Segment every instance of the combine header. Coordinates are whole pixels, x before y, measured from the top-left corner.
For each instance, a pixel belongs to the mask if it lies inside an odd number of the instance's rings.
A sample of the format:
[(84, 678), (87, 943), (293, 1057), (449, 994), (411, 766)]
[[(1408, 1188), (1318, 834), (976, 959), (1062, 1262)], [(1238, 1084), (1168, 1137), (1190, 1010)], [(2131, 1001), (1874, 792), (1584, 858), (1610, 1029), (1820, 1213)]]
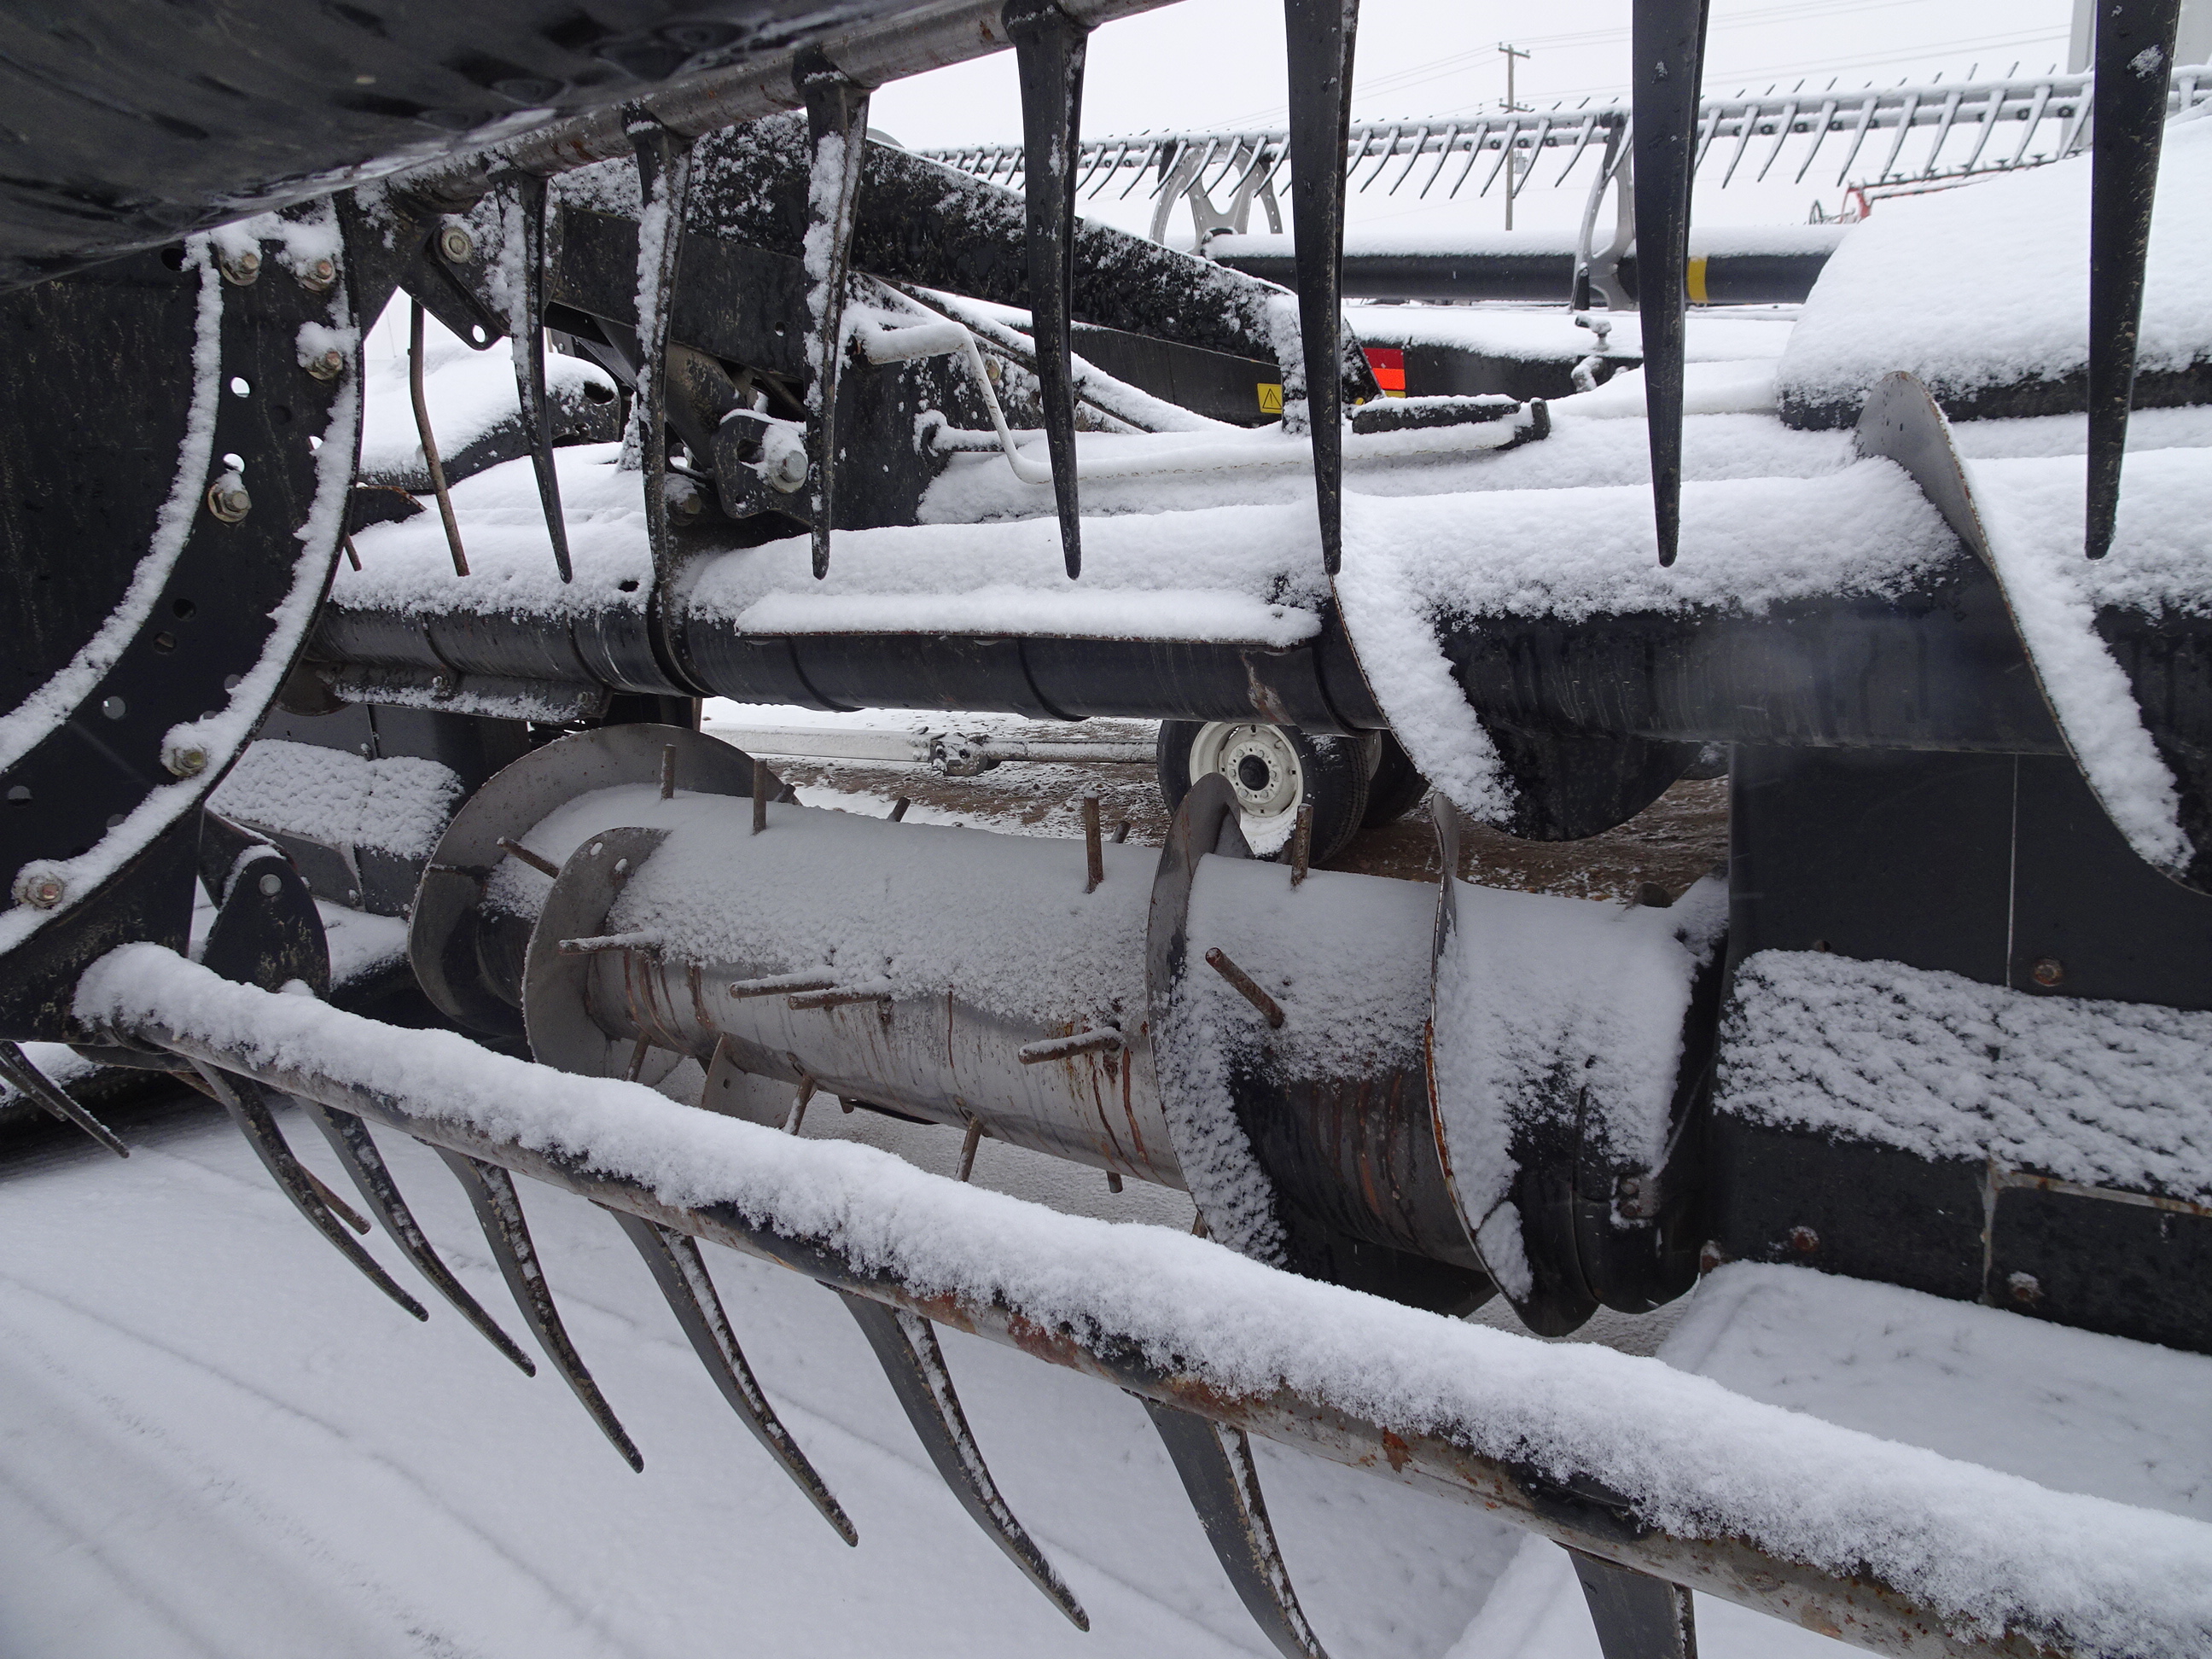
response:
[[(313, 1126), (400, 1256), (513, 1365), (551, 1367), (623, 1459), (643, 1460), (551, 1299), (524, 1212), (537, 1182), (587, 1197), (628, 1237), (726, 1402), (839, 1537), (860, 1534), (750, 1370), (699, 1241), (792, 1267), (844, 1301), (952, 1497), (1070, 1621), (1088, 1615), (988, 1470), (934, 1333), (969, 1330), (1140, 1399), (1240, 1599), (1280, 1654), (1319, 1656), (1259, 1492), (1252, 1434), (1475, 1505), (1567, 1548), (1607, 1659), (1692, 1659), (1694, 1590), (1883, 1653), (2179, 1658), (2212, 1650), (2212, 1534), (2200, 1521), (2065, 1494), (1734, 1396), (1656, 1362), (1470, 1328), (1493, 1297), (1541, 1337), (1671, 1304), (1727, 1262), (1788, 1263), (2145, 1344), (2212, 1353), (2212, 125), (2174, 52), (2177, 0), (2100, 0), (2094, 76), (1874, 95), (1701, 101), (1702, 4), (1636, 0), (1631, 109), (1353, 128), (1354, 0), (1289, 0), (1286, 129), (1086, 143), (1079, 121), (1087, 33), (1152, 0), (718, 7), (241, 3), (216, 15), (110, 0), (66, 24), (13, 24), (3, 82), (23, 133), (0, 185), (0, 599), (12, 648), (0, 727), (0, 1079), (125, 1154), (67, 1070), (159, 1075), (217, 1100), (303, 1218), (410, 1316), (428, 1317), (286, 1140)], [(1166, 845), (1014, 836), (804, 805), (766, 764), (699, 732), (701, 700), (1158, 720)], [(1451, 332), (1466, 311), (1346, 307), (1400, 284), (1343, 246), (1346, 191), (1527, 151), (1593, 155), (1580, 242), (1413, 295), (1542, 292), (1580, 354), (1535, 392)], [(1809, 134), (1802, 165), (1936, 125), (1926, 173), (2013, 174), (1761, 251), (1737, 297), (1803, 297), (1778, 358), (1700, 348), (1727, 255), (1689, 224), (1698, 165)], [(1630, 821), (1684, 776), (1726, 772), (1729, 854), (1706, 878), (1628, 907), (1462, 880), (1462, 823), (1571, 843)], [(985, 1138), (1190, 1195), (1200, 1236), (1081, 1220), (795, 1133), (832, 1106), (945, 1126)], [(1019, 68), (1023, 146), (932, 159), (869, 135), (872, 88), (1002, 47)], [(433, 1146), (465, 1191), (538, 1358), (447, 1268), (383, 1163), (379, 1133)], [(412, 447), (364, 464), (362, 335), (398, 294), (412, 307)], [(1433, 886), (1322, 866), (1428, 798), (1443, 874)], [(481, 418), (430, 392), (425, 319), (513, 367)], [(1078, 194), (1129, 172), (1158, 184), (1154, 240), (1079, 220)], [(1157, 240), (1180, 198), (1213, 236), (1194, 255)], [(404, 963), (360, 972), (376, 928), (404, 933)], [(117, 43), (104, 94), (82, 92), (93, 37)], [(1286, 196), (1287, 244), (1239, 234)], [(696, 1097), (654, 1089), (693, 1060)]]

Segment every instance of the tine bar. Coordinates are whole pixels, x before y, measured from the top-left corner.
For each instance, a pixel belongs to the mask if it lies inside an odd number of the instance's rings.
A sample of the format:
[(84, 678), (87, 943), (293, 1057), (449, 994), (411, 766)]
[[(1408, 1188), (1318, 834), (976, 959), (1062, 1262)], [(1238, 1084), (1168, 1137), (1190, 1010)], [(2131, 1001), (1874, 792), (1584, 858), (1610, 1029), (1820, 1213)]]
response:
[(548, 191), (545, 179), (518, 170), (508, 182), (515, 193), (511, 234), (520, 247), (521, 268), (520, 292), (512, 295), (509, 333), (517, 380), (519, 408), (530, 450), (543, 511), (556, 568), (563, 584), (573, 582), (573, 569), (556, 465), (545, 371), (544, 312), (544, 228)]
[[(1215, 1553), (1246, 1609), (1283, 1659), (1328, 1659), (1324, 1650), (1302, 1612), (1269, 1521), (1245, 1434), (1242, 1431), (1138, 1395), (1158, 1433)], [(1608, 1648), (1607, 1659), (1619, 1659)]]
[(683, 1332), (721, 1394), (758, 1442), (848, 1547), (857, 1545), (857, 1532), (839, 1504), (781, 1421), (761, 1389), (736, 1340), (696, 1241), (686, 1234), (660, 1226), (619, 1209), (609, 1211), (645, 1261)]
[(2094, 561), (2109, 552), (2116, 525), (2119, 484), (2136, 372), (2144, 278), (2180, 0), (2099, 0), (2095, 40), (2095, 141), (2093, 146), (2089, 319), (2089, 422), (2085, 552)]
[(1668, 1581), (1569, 1548), (1569, 1553), (1596, 1630), (1604, 1659), (1698, 1659), (1693, 1601), (1690, 1590)]
[(931, 1323), (918, 1315), (881, 1304), (854, 1292), (838, 1290), (839, 1295), (858, 1323), (936, 1469), (969, 1515), (1007, 1557), (1079, 1629), (1089, 1631), (1089, 1618), (1058, 1573), (1008, 1509), (991, 1477), (958, 1401)]
[(1312, 447), (1320, 538), (1326, 572), (1334, 576), (1341, 564), (1342, 400), (1340, 272), (1352, 73), (1358, 0), (1285, 0), (1294, 234), (1303, 355), (1302, 388), (1285, 387), (1286, 410), (1296, 390), (1303, 389)]
[(808, 347), (811, 369), (806, 395), (814, 453), (810, 482), (813, 574), (818, 580), (828, 574), (835, 503), (836, 402), (844, 345), (843, 310), (858, 191), (866, 144), (869, 93), (840, 72), (818, 47), (809, 47), (798, 55), (793, 79), (806, 110), (811, 146), (808, 242), (826, 231), (826, 246), (809, 262), (822, 261), (808, 290), (808, 304), (816, 332)]
[(638, 353), (635, 413), (649, 541), (658, 586), (670, 568), (665, 365), (674, 287), (680, 259), (694, 141), (664, 126), (637, 105), (626, 109), (624, 125), (635, 153), (641, 210), (638, 255)]
[(291, 1152), (267, 1103), (270, 1091), (263, 1084), (234, 1078), (204, 1062), (194, 1060), (191, 1066), (246, 1137), (264, 1165), (296, 1208), (355, 1267), (416, 1320), (428, 1320), (428, 1310), (396, 1282), (347, 1232), (319, 1196), (304, 1168)]
[(1072, 580), (1080, 575), (1081, 557), (1071, 332), (1076, 214), (1073, 168), (1078, 158), (1080, 109), (1088, 30), (1049, 0), (1007, 0), (1002, 19), (1015, 51), (1024, 120), (1028, 288), (1039, 387), (1066, 574)]
[(359, 1117), (304, 1099), (301, 1103), (331, 1148), (363, 1200), (401, 1250), (462, 1317), (526, 1375), (535, 1376), (536, 1364), (492, 1319), (435, 1254), (400, 1193), (365, 1123)]
[(34, 1101), (52, 1115), (79, 1128), (119, 1157), (128, 1158), (130, 1150), (115, 1133), (41, 1073), (15, 1042), (0, 1039), (0, 1079)]
[(1692, 174), (1692, 140), (1697, 128), (1708, 0), (1635, 0), (1632, 23), (1634, 64), (1632, 131), (1634, 203), (1650, 468), (1659, 564), (1672, 566), (1679, 544), (1686, 265)]
[(567, 1334), (538, 1259), (511, 1174), (506, 1169), (441, 1148), (435, 1148), (467, 1195), (489, 1245), (520, 1312), (545, 1354), (599, 1429), (634, 1470), (642, 1473), (643, 1459), (612, 1412)]

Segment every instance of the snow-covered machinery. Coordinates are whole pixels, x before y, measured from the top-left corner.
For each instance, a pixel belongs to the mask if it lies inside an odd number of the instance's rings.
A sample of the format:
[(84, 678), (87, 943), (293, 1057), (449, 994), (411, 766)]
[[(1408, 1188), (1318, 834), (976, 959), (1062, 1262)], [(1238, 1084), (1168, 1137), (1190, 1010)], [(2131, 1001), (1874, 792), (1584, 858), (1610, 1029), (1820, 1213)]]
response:
[[(2143, 1513), (2099, 1548), (2067, 1500), (2020, 1483), (1979, 1504), (1932, 1453), (1712, 1416), (1709, 1395), (1552, 1352), (1498, 1368), (1453, 1319), (1500, 1295), (1540, 1335), (1662, 1305), (1723, 1261), (1788, 1261), (2145, 1342), (2212, 1352), (2212, 588), (2203, 574), (2212, 507), (2212, 137), (2166, 0), (2100, 4), (2094, 83), (1792, 104), (1700, 105), (1701, 3), (1637, 0), (1633, 117), (1350, 131), (1354, 0), (1288, 0), (1291, 122), (1282, 133), (1081, 145), (1085, 33), (1152, 0), (860, 0), (841, 6), (252, 6), (253, 49), (197, 14), (120, 0), (91, 9), (131, 52), (129, 97), (76, 100), (70, 32), (24, 25), (1, 73), (27, 133), (0, 185), (10, 353), (0, 402), (0, 593), (12, 650), (0, 738), (0, 1075), (18, 1095), (125, 1146), (47, 1074), (52, 1046), (214, 1096), (308, 1221), (404, 1309), (424, 1316), (286, 1145), (276, 1107), (296, 1100), (404, 1256), (514, 1364), (534, 1364), (440, 1261), (377, 1153), (372, 1126), (428, 1143), (465, 1186), (531, 1334), (619, 1451), (641, 1457), (561, 1323), (525, 1224), (518, 1174), (592, 1198), (627, 1232), (728, 1402), (842, 1536), (855, 1529), (756, 1384), (696, 1249), (702, 1237), (796, 1268), (845, 1299), (953, 1493), (1020, 1570), (1079, 1625), (1084, 1610), (992, 1482), (932, 1332), (951, 1324), (1140, 1397), (1240, 1597), (1281, 1653), (1320, 1653), (1277, 1551), (1245, 1437), (1255, 1432), (1487, 1508), (1570, 1549), (1607, 1659), (1690, 1659), (1694, 1589), (1888, 1654), (2185, 1654), (2212, 1645), (2203, 1526)], [(802, 806), (768, 766), (697, 730), (703, 699), (1159, 720), (1174, 820), (1164, 848), (1009, 836)], [(1591, 212), (1560, 268), (1594, 322), (1539, 393), (1452, 331), (1469, 313), (1395, 308), (1358, 338), (1341, 304), (1346, 163), (1597, 146)], [(1768, 250), (1743, 243), (1741, 281), (1810, 287), (1779, 356), (1688, 349), (1688, 301), (1724, 298), (1726, 254), (1689, 240), (1690, 179), (1714, 137), (1911, 128), (2066, 118), (2063, 161)], [(1732, 815), (1725, 866), (1628, 908), (1462, 881), (1461, 820), (1558, 842), (1613, 829), (1724, 751)], [(1190, 1194), (1202, 1237), (1098, 1226), (782, 1134), (830, 1103), (940, 1124)], [(1021, 72), (1024, 188), (994, 183), (1001, 157), (921, 157), (868, 133), (871, 87), (1006, 46)], [(1078, 186), (1129, 166), (1202, 203), (1216, 151), (1243, 204), (1288, 173), (1292, 239), (1206, 258), (1076, 218)], [(399, 292), (414, 306), (413, 443), (384, 468), (364, 459), (362, 329)], [(422, 319), (513, 358), (514, 398), (437, 434), (423, 378)], [(1442, 878), (1433, 886), (1316, 866), (1434, 788)], [(405, 941), (380, 975), (338, 973), (377, 927)], [(696, 1105), (653, 1090), (685, 1057), (704, 1071)], [(1590, 229), (1613, 185), (1628, 192), (1609, 253)]]

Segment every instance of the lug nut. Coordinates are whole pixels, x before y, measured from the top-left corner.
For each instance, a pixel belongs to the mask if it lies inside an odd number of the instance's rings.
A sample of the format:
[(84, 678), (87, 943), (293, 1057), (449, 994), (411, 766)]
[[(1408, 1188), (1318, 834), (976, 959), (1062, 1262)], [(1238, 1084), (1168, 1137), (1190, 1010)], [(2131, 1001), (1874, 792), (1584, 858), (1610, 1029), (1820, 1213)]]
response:
[(337, 269), (334, 261), (327, 257), (320, 257), (295, 270), (295, 276), (302, 287), (313, 293), (325, 293), (335, 285), (337, 276)]
[(307, 373), (313, 377), (324, 381), (334, 381), (344, 373), (348, 361), (344, 353), (334, 347), (307, 361), (305, 365)]
[(466, 229), (457, 224), (448, 224), (439, 233), (438, 242), (440, 252), (448, 261), (458, 264), (468, 263), (474, 256), (475, 249), (472, 239)]
[(225, 280), (235, 286), (250, 286), (258, 280), (262, 262), (258, 252), (249, 249), (234, 253), (225, 253), (219, 257), (219, 267)]
[(220, 482), (210, 488), (207, 495), (207, 505), (211, 514), (222, 522), (234, 524), (243, 520), (249, 514), (252, 505), (250, 495), (241, 483), (225, 484)]
[(38, 909), (52, 909), (60, 905), (68, 892), (65, 884), (58, 877), (49, 874), (32, 874), (27, 872), (19, 878), (15, 884), (15, 895), (18, 902)]
[(205, 770), (210, 760), (205, 748), (197, 744), (165, 744), (161, 758), (163, 765), (172, 775), (180, 778), (195, 776)]

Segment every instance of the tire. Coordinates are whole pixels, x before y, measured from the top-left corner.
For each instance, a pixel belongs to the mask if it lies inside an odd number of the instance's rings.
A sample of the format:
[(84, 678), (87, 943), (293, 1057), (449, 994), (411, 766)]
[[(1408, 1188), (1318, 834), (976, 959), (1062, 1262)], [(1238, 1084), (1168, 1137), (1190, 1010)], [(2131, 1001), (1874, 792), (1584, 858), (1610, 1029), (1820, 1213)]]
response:
[(1376, 829), (1395, 822), (1420, 805), (1431, 787), (1391, 732), (1377, 732), (1379, 741), (1377, 763), (1370, 781), (1367, 808), (1362, 820), (1362, 828)]
[(1287, 862), (1298, 805), (1309, 800), (1314, 808), (1311, 857), (1316, 864), (1334, 856), (1362, 829), (1370, 798), (1370, 745), (1363, 738), (1312, 737), (1297, 729), (1252, 722), (1207, 722), (1163, 720), (1156, 752), (1161, 791), (1171, 812), (1181, 805), (1194, 776), (1221, 770), (1239, 799), (1241, 828), (1256, 856)]

